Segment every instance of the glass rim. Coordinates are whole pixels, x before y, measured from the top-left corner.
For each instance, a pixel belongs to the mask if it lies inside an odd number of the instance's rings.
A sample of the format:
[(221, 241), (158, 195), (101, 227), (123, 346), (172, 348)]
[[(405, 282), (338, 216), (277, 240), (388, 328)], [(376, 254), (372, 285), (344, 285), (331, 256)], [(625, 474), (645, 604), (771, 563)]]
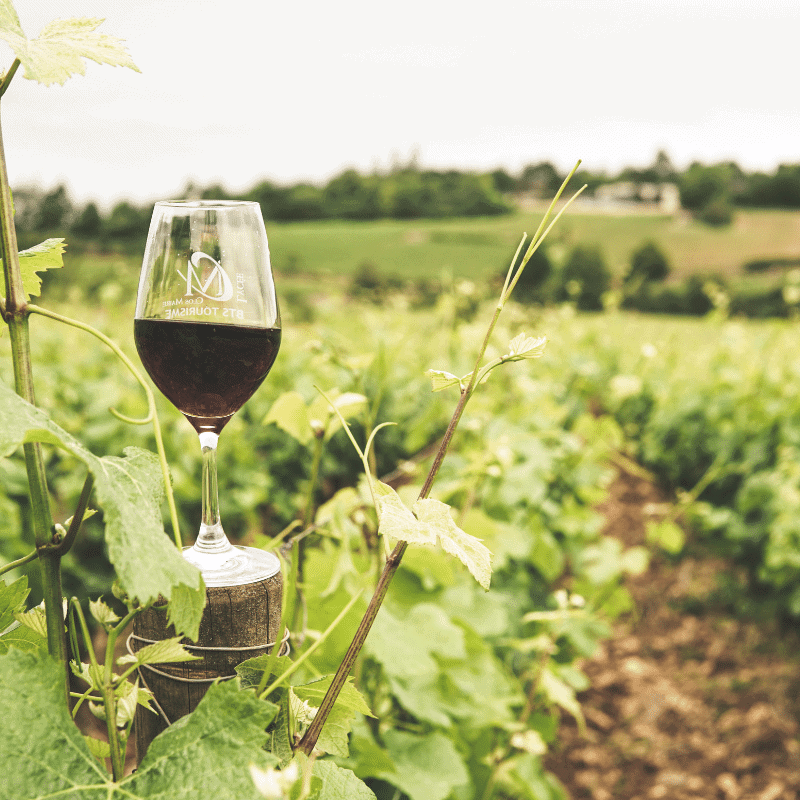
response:
[(155, 202), (154, 207), (170, 207), (196, 209), (223, 208), (231, 208), (253, 206), (259, 206), (258, 201), (240, 200), (215, 200), (201, 199), (197, 200), (183, 199), (178, 200), (167, 200)]

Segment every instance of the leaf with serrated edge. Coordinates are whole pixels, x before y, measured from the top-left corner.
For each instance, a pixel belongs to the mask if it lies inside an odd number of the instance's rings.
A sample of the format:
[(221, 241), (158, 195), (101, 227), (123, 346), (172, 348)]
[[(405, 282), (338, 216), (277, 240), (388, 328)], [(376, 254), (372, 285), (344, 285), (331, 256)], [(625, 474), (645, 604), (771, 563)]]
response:
[(16, 620), (40, 636), (47, 637), (46, 624), (46, 616), (43, 608), (37, 607), (27, 612), (15, 614)]
[(547, 344), (547, 336), (533, 337), (527, 337), (524, 333), (520, 333), (509, 342), (509, 353), (503, 357), (507, 360), (516, 360), (540, 358), (544, 355), (544, 351)]
[(431, 379), (432, 392), (438, 392), (453, 386), (461, 386), (461, 380), (456, 376), (446, 371), (429, 369), (425, 374)]
[(105, 626), (114, 624), (121, 619), (102, 599), (98, 598), (97, 600), (89, 602), (90, 613), (99, 624)]
[[(356, 712), (370, 716), (374, 716), (360, 693), (352, 683), (352, 676), (348, 676), (319, 736), (317, 747), (324, 752), (343, 757), (349, 756), (348, 738)], [(307, 684), (292, 687), (291, 694), (306, 707), (317, 709), (321, 705), (334, 676), (330, 675)], [(293, 712), (297, 718), (294, 704)]]
[(16, 36), (24, 38), (24, 34), (17, 14), (12, 3), (8, 0), (0, 0), (0, 29), (4, 34)]
[(10, 629), (0, 637), (0, 654), (5, 654), (12, 647), (22, 651), (30, 653), (47, 652), (47, 641), (46, 637), (23, 625), (17, 625)]
[(428, 498), (416, 502), (413, 510), (420, 522), (430, 527), (437, 535), (441, 546), (445, 551), (459, 558), (482, 587), (488, 592), (491, 576), (491, 552), (476, 538), (466, 533), (457, 526), (451, 515), (449, 506), (437, 500)]
[(23, 575), (11, 584), (7, 586), (4, 580), (0, 581), (0, 632), (4, 631), (15, 621), (15, 614), (23, 612), (25, 608), (25, 601), (29, 593), (27, 577)]
[[(4, 734), (0, 757), (0, 800), (40, 797), (59, 797), (89, 800), (193, 800), (199, 797), (212, 797), (216, 800), (262, 800), (250, 777), (249, 764), (265, 769), (276, 764), (277, 759), (262, 749), (266, 737), (265, 730), (277, 712), (277, 706), (257, 699), (251, 692), (241, 692), (232, 681), (211, 686), (196, 710), (155, 737), (136, 772), (116, 783), (92, 754), (64, 703), (64, 670), (44, 652), (40, 657), (12, 651), (0, 658), (0, 705), (4, 713)], [(47, 752), (43, 752), (41, 742), (48, 741)]]
[(90, 736), (85, 735), (84, 740), (90, 752), (97, 758), (102, 761), (111, 756), (109, 742), (104, 740), (100, 740)]
[(402, 540), (412, 543), (431, 546), (436, 544), (436, 532), (427, 524), (418, 520), (404, 504), (394, 489), (379, 481), (374, 481), (379, 509), (379, 534), (391, 537), (396, 540)]
[(388, 730), (384, 736), (387, 752), (397, 768), (391, 772), (381, 772), (373, 776), (384, 779), (408, 795), (411, 800), (443, 800), (455, 794), (453, 790), (468, 783), (469, 776), (462, 758), (452, 741), (440, 732), (418, 735), (396, 730)]
[[(39, 296), (41, 289), (42, 278), (36, 273), (43, 271), (63, 267), (63, 259), (62, 255), (65, 247), (63, 238), (51, 238), (31, 248), (19, 252), (18, 257), (23, 289), (28, 300), (33, 296)], [(2, 267), (2, 259), (0, 259), (0, 270)]]
[(46, 85), (62, 84), (73, 75), (84, 75), (86, 67), (83, 59), (89, 59), (97, 63), (125, 67), (139, 71), (119, 38), (101, 33), (96, 30), (104, 20), (100, 18), (77, 18), (65, 20), (56, 20), (46, 25), (37, 38), (27, 39), (11, 6), (9, 0), (3, 0), (0, 18), (4, 24), (0, 28), (0, 37), (8, 43), (24, 68), (24, 77)]
[(332, 761), (324, 759), (316, 759), (313, 766), (313, 775), (322, 779), (322, 787), (318, 796), (317, 800), (375, 800), (375, 795), (369, 787), (364, 783), (351, 771), (338, 766)]
[(157, 456), (138, 448), (126, 448), (124, 458), (112, 456), (100, 458), (91, 453), (73, 437), (50, 420), (43, 411), (29, 404), (0, 382), (0, 454), (11, 454), (21, 443), (38, 441), (53, 444), (69, 452), (85, 464), (95, 478), (95, 496), (104, 513), (109, 558), (115, 567), (120, 583), (128, 595), (146, 605), (162, 596), (177, 603), (170, 602), (169, 619), (177, 632), (196, 640), (205, 597), (201, 574), (185, 560), (164, 531), (160, 506), (163, 493), (163, 479)]
[[(374, 717), (362, 695), (352, 682), (354, 677), (349, 675), (337, 698), (336, 704), (368, 716)], [(320, 707), (334, 676), (330, 675), (306, 684), (294, 686), (293, 690), (298, 697), (308, 701), (312, 706)]]
[(206, 596), (201, 578), (199, 591), (184, 583), (180, 583), (174, 587), (170, 596), (167, 611), (167, 618), (168, 624), (174, 627), (176, 631), (185, 633), (191, 640), (196, 640), (206, 601)]
[(41, 271), (63, 267), (63, 259), (62, 255), (65, 247), (63, 238), (54, 238), (46, 240), (40, 244), (19, 253), (19, 262), (22, 279), (23, 287), (29, 300), (31, 295), (40, 296), (42, 280), (37, 273)]
[(306, 444), (311, 441), (313, 434), (310, 426), (307, 407), (301, 393), (294, 391), (290, 391), (282, 394), (277, 398), (269, 410), (263, 421), (264, 426), (273, 423), (302, 444)]
[[(164, 663), (173, 663), (198, 660), (200, 656), (194, 656), (181, 645), (181, 636), (162, 640), (146, 646), (136, 652), (133, 656), (139, 665)], [(122, 656), (126, 661), (129, 657)]]
[(349, 736), (352, 726), (354, 714), (351, 710), (334, 706), (331, 710), (319, 735), (316, 746), (320, 751), (344, 758), (349, 757)]
[(261, 750), (267, 738), (265, 731), (279, 709), (274, 704), (258, 700), (253, 693), (240, 691), (232, 680), (211, 686), (195, 711), (179, 723), (171, 726), (153, 740), (136, 773), (120, 783), (120, 800), (125, 792), (127, 796), (168, 798), (172, 800), (193, 800), (199, 797), (210, 797), (221, 800), (247, 800), (260, 797), (252, 781), (249, 769), (251, 763), (261, 769), (277, 765), (277, 758)]
[[(252, 688), (258, 686), (261, 680), (264, 671), (270, 660), (270, 654), (264, 654), (247, 660), (236, 666), (235, 670), (241, 682), (242, 688)], [(270, 678), (279, 676), (293, 665), (293, 661), (287, 656), (281, 656), (276, 658), (273, 666), (273, 672)]]

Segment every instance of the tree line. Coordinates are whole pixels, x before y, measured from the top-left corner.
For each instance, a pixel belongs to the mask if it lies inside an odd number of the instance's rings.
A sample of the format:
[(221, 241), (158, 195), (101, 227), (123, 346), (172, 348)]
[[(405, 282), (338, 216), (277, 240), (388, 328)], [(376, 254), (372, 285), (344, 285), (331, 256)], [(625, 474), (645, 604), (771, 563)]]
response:
[[(359, 220), (464, 217), (511, 213), (521, 196), (546, 199), (553, 195), (565, 177), (550, 161), (528, 164), (515, 175), (504, 169), (483, 173), (421, 169), (414, 161), (384, 173), (363, 174), (354, 169), (346, 169), (323, 184), (301, 183), (284, 185), (265, 179), (236, 197), (258, 201), (265, 219), (282, 222), (333, 219)], [(601, 186), (624, 181), (643, 194), (654, 184), (672, 183), (678, 186), (682, 207), (710, 225), (727, 225), (735, 207), (800, 208), (800, 164), (782, 164), (771, 173), (743, 171), (734, 161), (708, 165), (696, 162), (679, 172), (664, 151), (660, 151), (650, 167), (625, 169), (615, 175), (582, 170), (572, 179), (575, 186), (586, 184), (589, 197)], [(14, 193), (17, 229), (23, 232), (69, 233), (81, 238), (104, 241), (141, 240), (147, 233), (153, 204), (138, 205), (128, 201), (120, 201), (105, 213), (92, 201), (78, 208), (72, 201), (64, 184), (50, 191), (21, 186)], [(219, 184), (203, 188), (189, 185), (183, 195), (200, 199), (231, 199), (229, 191)]]

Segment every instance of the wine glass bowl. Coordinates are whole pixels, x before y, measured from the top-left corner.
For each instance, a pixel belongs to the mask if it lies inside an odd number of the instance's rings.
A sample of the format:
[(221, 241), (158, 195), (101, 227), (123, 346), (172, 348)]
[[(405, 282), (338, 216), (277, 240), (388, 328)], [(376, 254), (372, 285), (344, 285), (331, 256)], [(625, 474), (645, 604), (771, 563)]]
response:
[(265, 228), (258, 203), (243, 201), (164, 201), (155, 204), (141, 271), (134, 323), (134, 338), (142, 363), (156, 386), (187, 419), (198, 433), (203, 457), (202, 522), (195, 546), (184, 549), (184, 556), (202, 571), (207, 586), (236, 585), (266, 579), (280, 570), (277, 556), (254, 548), (231, 546), (219, 520), (216, 463), (216, 444), (223, 427), (261, 385), (275, 361), (281, 342), (281, 326)]

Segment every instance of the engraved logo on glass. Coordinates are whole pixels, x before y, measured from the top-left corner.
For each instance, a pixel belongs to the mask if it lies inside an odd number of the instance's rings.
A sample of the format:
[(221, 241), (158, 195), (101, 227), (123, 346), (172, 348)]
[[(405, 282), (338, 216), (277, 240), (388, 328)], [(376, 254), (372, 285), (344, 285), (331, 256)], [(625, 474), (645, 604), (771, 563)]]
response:
[[(198, 251), (192, 254), (187, 265), (186, 275), (177, 270), (178, 274), (186, 281), (186, 291), (184, 296), (193, 296), (195, 291), (207, 299), (222, 302), (230, 300), (234, 294), (234, 288), (231, 279), (219, 263), (209, 255)], [(214, 266), (204, 282), (196, 270), (202, 271), (200, 263), (203, 258), (210, 261)]]

